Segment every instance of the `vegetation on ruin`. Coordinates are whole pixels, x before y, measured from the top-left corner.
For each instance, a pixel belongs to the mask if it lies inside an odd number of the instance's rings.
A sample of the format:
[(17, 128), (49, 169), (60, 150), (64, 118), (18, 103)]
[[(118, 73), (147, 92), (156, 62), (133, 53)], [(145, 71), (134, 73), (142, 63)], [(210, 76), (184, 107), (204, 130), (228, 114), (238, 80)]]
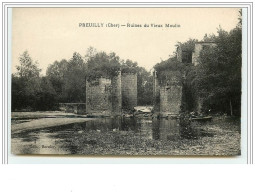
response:
[(188, 41), (184, 42), (179, 42), (174, 46), (179, 47), (184, 51), (193, 52), (195, 48), (195, 43), (199, 41), (196, 39), (189, 39)]
[[(185, 64), (177, 62), (176, 55), (173, 57), (154, 66), (155, 69), (160, 82), (167, 80), (167, 71), (174, 71), (178, 70), (182, 72), (184, 77), (183, 94), (183, 106), (185, 111), (194, 111), (195, 109), (198, 98), (202, 98), (203, 104), (201, 109), (205, 112), (209, 110), (216, 113), (227, 113), (230, 115), (241, 115), (241, 78), (242, 56), (242, 30), (241, 26), (242, 22), (241, 17), (241, 11), (239, 21), (236, 27), (229, 32), (219, 28), (217, 35), (205, 35), (202, 41), (212, 41), (216, 43), (215, 47), (209, 47), (206, 49), (201, 51), (199, 59), (199, 63), (196, 67), (191, 64)], [(177, 46), (181, 46), (188, 50), (192, 51), (194, 48), (195, 40), (191, 39), (184, 43), (178, 43)]]
[(89, 81), (94, 80), (98, 78), (104, 77), (105, 78), (110, 78), (110, 79), (118, 75), (121, 68), (120, 59), (115, 53), (112, 53), (108, 54), (104, 52), (99, 52), (94, 55), (89, 57), (87, 63), (88, 68), (87, 73), (87, 80)]
[(170, 71), (177, 72), (181, 73), (179, 74), (175, 74), (175, 76), (177, 76), (181, 81), (181, 76), (184, 69), (184, 65), (182, 63), (178, 62), (176, 56), (174, 56), (165, 61), (163, 61), (155, 65), (154, 68), (156, 71), (157, 77), (160, 84), (163, 85), (165, 84), (167, 80), (171, 78)]

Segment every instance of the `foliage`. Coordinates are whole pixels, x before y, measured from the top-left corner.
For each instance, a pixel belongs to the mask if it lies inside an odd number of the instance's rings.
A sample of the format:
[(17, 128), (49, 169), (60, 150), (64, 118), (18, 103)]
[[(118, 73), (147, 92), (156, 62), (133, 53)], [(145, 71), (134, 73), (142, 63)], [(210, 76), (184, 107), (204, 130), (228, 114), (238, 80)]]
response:
[[(155, 69), (157, 73), (157, 77), (159, 81), (159, 83), (164, 85), (166, 81), (170, 78), (169, 71), (173, 71), (173, 72), (177, 71), (181, 73), (185, 70), (185, 66), (184, 64), (179, 62), (176, 57), (172, 57), (165, 61), (158, 63), (154, 66), (154, 70)], [(181, 81), (181, 79), (180, 74), (179, 74), (175, 76), (178, 76)]]
[(51, 84), (51, 82), (45, 77), (31, 78), (28, 82), (26, 79), (12, 75), (12, 109), (13, 111), (18, 110), (28, 111), (39, 110), (52, 110), (56, 109), (55, 91)]
[(21, 77), (25, 79), (31, 79), (29, 78), (39, 77), (39, 76), (41, 69), (38, 68), (38, 62), (36, 61), (34, 62), (28, 53), (28, 51), (25, 51), (19, 58), (20, 65), (16, 66), (16, 69), (17, 67), (19, 77)]
[(153, 103), (153, 76), (147, 71), (142, 67), (137, 67), (137, 85), (138, 101), (138, 105), (152, 105)]
[(46, 74), (49, 79), (51, 82), (57, 94), (57, 101), (60, 102), (83, 102), (85, 101), (85, 97), (86, 85), (85, 87), (86, 80), (87, 66), (84, 60), (80, 54), (76, 52), (74, 52), (72, 58), (68, 61), (64, 59), (60, 61), (61, 62), (56, 61), (48, 67)]
[(65, 100), (65, 102), (70, 102), (74, 103), (85, 102), (85, 98), (86, 84), (86, 80), (87, 66), (84, 61), (82, 57), (79, 53), (75, 52), (74, 51), (73, 57), (68, 61), (67, 66), (67, 71), (64, 72), (63, 84), (62, 93), (63, 100)]
[(49, 110), (55, 110), (59, 107), (57, 107), (56, 93), (53, 87), (51, 82), (50, 81), (47, 77), (41, 77), (40, 82), (40, 90), (37, 94), (37, 97), (36, 110), (46, 111)]
[(193, 52), (195, 48), (195, 43), (199, 41), (196, 39), (189, 39), (188, 41), (184, 42), (178, 42), (176, 46), (175, 44), (176, 47), (180, 47), (182, 50), (190, 52)]
[(137, 64), (137, 62), (133, 62), (130, 60), (126, 60), (125, 62), (123, 61), (121, 65), (121, 72), (124, 73), (134, 73), (132, 74), (138, 73), (139, 68)]
[(218, 29), (218, 36), (215, 37), (215, 40), (218, 46), (205, 50), (203, 50), (200, 55), (200, 62), (194, 71), (195, 75), (192, 80), (192, 84), (193, 84), (198, 95), (204, 99), (204, 109), (212, 109), (215, 111), (219, 111), (226, 112), (232, 115), (232, 108), (235, 115), (240, 115), (241, 101), (241, 69), (242, 59), (241, 54), (242, 52), (241, 47), (242, 35), (241, 28), (237, 27), (229, 32), (229, 33), (221, 29)]
[(112, 78), (118, 75), (121, 68), (120, 59), (115, 53), (110, 53), (109, 55), (104, 52), (99, 52), (92, 56), (90, 56), (87, 62), (88, 70), (87, 76), (87, 80), (93, 80), (102, 77), (108, 78)]
[(61, 62), (56, 61), (52, 64), (49, 65), (47, 69), (46, 75), (48, 79), (49, 79), (52, 84), (53, 87), (56, 93), (57, 99), (60, 101), (65, 102), (65, 101), (62, 97), (62, 93), (64, 85), (64, 81), (65, 75), (67, 71), (68, 61), (64, 59), (60, 61)]
[(38, 63), (33, 61), (27, 51), (25, 51), (19, 58), (20, 65), (16, 66), (16, 67), (18, 71), (16, 75), (12, 75), (12, 110), (18, 109), (35, 110), (38, 104), (38, 94), (40, 91), (40, 79), (39, 75), (41, 70), (38, 67)]

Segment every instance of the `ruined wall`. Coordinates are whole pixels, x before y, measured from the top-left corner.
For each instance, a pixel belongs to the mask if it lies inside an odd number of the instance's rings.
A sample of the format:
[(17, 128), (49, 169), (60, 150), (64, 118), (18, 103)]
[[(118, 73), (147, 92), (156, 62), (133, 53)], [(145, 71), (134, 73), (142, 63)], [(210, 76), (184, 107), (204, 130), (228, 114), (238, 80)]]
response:
[(157, 112), (159, 111), (161, 115), (176, 115), (180, 113), (182, 101), (182, 88), (183, 88), (181, 80), (182, 76), (180, 72), (178, 71), (169, 71), (168, 73), (168, 77), (166, 81), (159, 84), (156, 83), (158, 83), (158, 79), (154, 76), (155, 89), (154, 90), (155, 98), (157, 98), (158, 93), (159, 95), (159, 100), (155, 99), (154, 106), (154, 111)]
[(177, 62), (178, 61), (184, 63), (191, 63), (192, 61), (192, 52), (187, 50), (182, 49), (180, 46), (179, 46), (176, 51)]
[(216, 43), (212, 42), (198, 42), (196, 43), (195, 44), (195, 48), (192, 54), (192, 63), (196, 66), (198, 65), (198, 61), (200, 54), (200, 53), (203, 49), (210, 48), (216, 46)]
[(101, 113), (102, 114), (111, 114), (112, 109), (111, 94), (111, 89), (110, 91), (111, 85), (111, 80), (109, 79), (104, 78), (100, 78), (89, 82), (88, 80), (86, 83), (86, 112), (89, 114)]
[(182, 50), (180, 46), (178, 46), (176, 51), (177, 57), (177, 61), (182, 62)]
[(111, 115), (120, 115), (121, 113), (122, 106), (121, 87), (121, 75), (119, 72), (119, 75), (111, 79), (104, 78), (100, 78), (92, 81), (90, 82), (86, 81), (86, 112), (89, 114)]
[(122, 111), (122, 99), (121, 82), (121, 72), (119, 72), (118, 76), (114, 77), (112, 80), (112, 95), (111, 99), (112, 103), (112, 114), (116, 115), (120, 115)]
[(133, 109), (136, 105), (137, 107), (137, 74), (129, 73), (122, 73), (121, 79), (122, 97), (122, 104), (124, 109)]
[(175, 115), (179, 114), (181, 106), (182, 94), (182, 86), (180, 85), (171, 85), (169, 86), (161, 86), (160, 89), (160, 113), (162, 114)]
[(156, 69), (153, 73), (153, 101), (154, 109), (153, 107), (154, 112), (159, 112), (160, 110), (160, 91), (159, 82), (157, 76), (157, 74)]

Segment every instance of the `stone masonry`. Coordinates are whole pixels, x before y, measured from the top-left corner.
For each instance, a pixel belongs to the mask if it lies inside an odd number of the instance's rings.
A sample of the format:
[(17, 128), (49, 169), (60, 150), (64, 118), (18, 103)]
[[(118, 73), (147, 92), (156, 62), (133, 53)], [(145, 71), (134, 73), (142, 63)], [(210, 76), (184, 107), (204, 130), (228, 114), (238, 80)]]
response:
[(86, 113), (94, 115), (121, 115), (123, 108), (131, 110), (137, 105), (137, 74), (123, 73), (119, 72), (118, 76), (111, 79), (107, 78), (99, 78), (92, 81), (86, 81)]
[(122, 73), (121, 79), (122, 97), (123, 108), (126, 109), (132, 110), (136, 105), (137, 107), (137, 74), (127, 73)]
[(182, 92), (181, 73), (178, 71), (169, 71), (167, 80), (163, 83), (159, 83), (156, 73), (154, 71), (154, 110), (157, 114), (158, 112), (162, 115), (178, 115), (180, 112), (181, 108)]
[(89, 82), (87, 80), (86, 85), (86, 112), (89, 114), (93, 114), (101, 112), (105, 115), (110, 115), (112, 110), (111, 95), (111, 87), (112, 87), (111, 83), (111, 79), (102, 78), (99, 78)]

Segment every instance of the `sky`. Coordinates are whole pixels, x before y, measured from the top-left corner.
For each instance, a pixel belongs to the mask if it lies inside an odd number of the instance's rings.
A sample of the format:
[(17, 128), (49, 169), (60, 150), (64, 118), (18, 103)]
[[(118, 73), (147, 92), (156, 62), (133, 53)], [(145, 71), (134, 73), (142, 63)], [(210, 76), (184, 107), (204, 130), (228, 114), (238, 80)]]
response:
[[(45, 75), (48, 66), (55, 61), (72, 58), (73, 53), (78, 52), (84, 57), (90, 45), (98, 50), (96, 51), (114, 52), (123, 60), (129, 59), (137, 62), (139, 66), (146, 68), (148, 71), (152, 69), (154, 65), (162, 60), (166, 60), (175, 50), (175, 45), (179, 42), (183, 42), (191, 38), (202, 40), (205, 34), (217, 34), (217, 28), (220, 27), (228, 32), (238, 24), (238, 8), (13, 8), (12, 13), (12, 73), (16, 72), (16, 66), (19, 65), (19, 57), (26, 49), (34, 61), (38, 61), (39, 66), (42, 70), (42, 75)], [(88, 27), (85, 23), (92, 23), (95, 25), (102, 23), (103, 27)], [(128, 24), (132, 24), (141, 25), (142, 27), (127, 27)], [(165, 24), (179, 25), (179, 27), (165, 27)], [(113, 26), (111, 24), (127, 26), (109, 27), (105, 25)], [(151, 24), (162, 25), (162, 27), (153, 27)], [(145, 23), (150, 27), (144, 27)]]

